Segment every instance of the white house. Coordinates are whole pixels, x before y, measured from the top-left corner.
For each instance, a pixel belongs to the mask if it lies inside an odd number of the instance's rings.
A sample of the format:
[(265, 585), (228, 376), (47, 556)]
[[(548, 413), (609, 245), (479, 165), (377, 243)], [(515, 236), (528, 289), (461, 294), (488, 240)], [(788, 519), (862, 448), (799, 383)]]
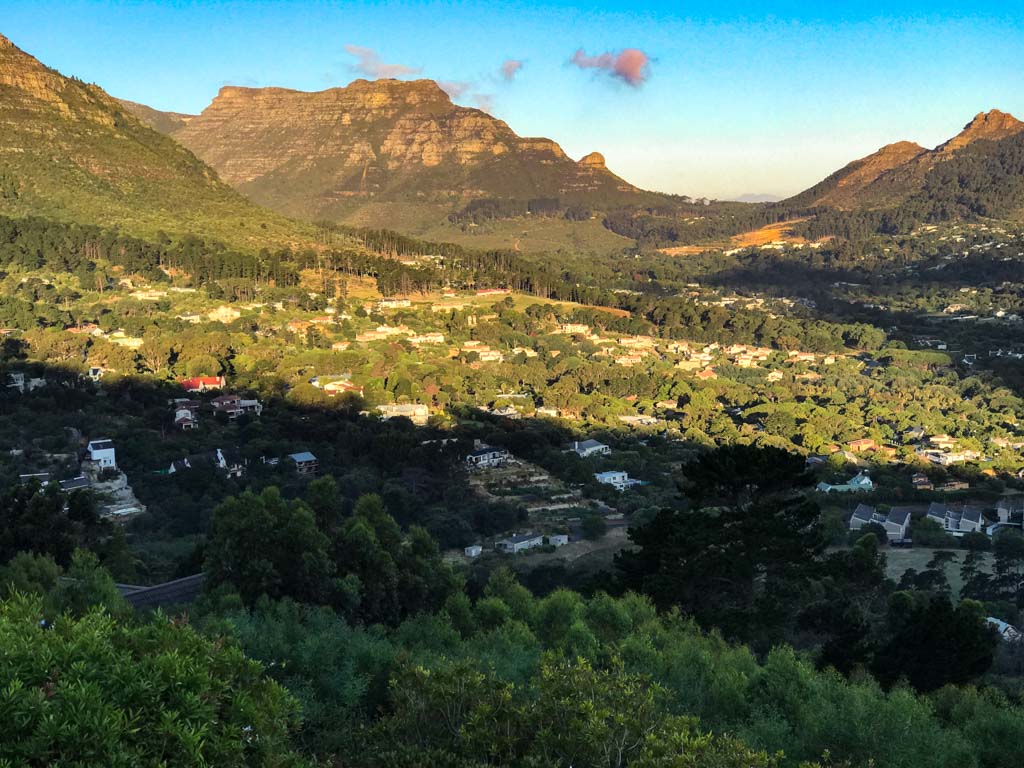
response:
[(579, 457), (584, 458), (597, 455), (610, 455), (611, 451), (610, 447), (593, 439), (589, 439), (584, 441), (579, 441), (573, 442), (570, 450), (576, 453)]
[(472, 545), (464, 548), (464, 552), (465, 556), (471, 558), (475, 558), (481, 555), (482, 551), (482, 547), (479, 545)]
[(87, 452), (89, 456), (89, 460), (96, 463), (99, 468), (104, 469), (110, 468), (116, 469), (116, 464), (115, 449), (113, 441), (104, 438), (90, 441), (87, 446)]
[(642, 484), (642, 481), (631, 479), (626, 471), (604, 471), (606, 472), (595, 473), (594, 477), (599, 483), (612, 486), (619, 491), (624, 491), (634, 486)]
[(548, 546), (560, 547), (569, 543), (569, 536), (566, 534), (551, 534), (546, 537)]
[(425, 426), (429, 418), (429, 410), (427, 405), (423, 404), (388, 404), (378, 406), (378, 410), (381, 414), (382, 418), (387, 419), (402, 417), (408, 418), (414, 424), (418, 426)]
[(519, 534), (497, 541), (494, 547), (498, 550), (507, 553), (512, 554), (529, 549), (543, 546), (544, 538), (541, 534), (527, 533), (525, 534)]
[(511, 454), (505, 449), (486, 446), (481, 446), (466, 456), (466, 462), (469, 468), (474, 469), (478, 469), (502, 466), (512, 459)]

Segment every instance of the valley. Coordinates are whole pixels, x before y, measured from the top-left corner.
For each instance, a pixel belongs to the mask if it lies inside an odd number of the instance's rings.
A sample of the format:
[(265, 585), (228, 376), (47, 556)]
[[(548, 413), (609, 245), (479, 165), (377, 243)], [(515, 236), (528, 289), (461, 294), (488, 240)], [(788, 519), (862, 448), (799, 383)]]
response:
[[(0, 683), (0, 765), (553, 766), (721, 768), (1000, 768), (1017, 762), (1024, 732), (1024, 380), (1024, 124), (999, 109), (981, 113), (934, 150), (902, 140), (842, 168), (802, 193), (778, 202), (733, 202), (645, 191), (615, 174), (598, 151), (573, 159), (553, 139), (524, 137), (481, 106), (461, 106), (462, 89), (350, 45), (360, 78), (321, 90), (225, 84), (199, 115), (157, 110), (52, 70), (0, 35)], [(567, 64), (623, 90), (642, 87), (653, 61), (636, 48), (589, 57), (581, 47)], [(524, 62), (507, 59), (499, 83), (509, 86)]]

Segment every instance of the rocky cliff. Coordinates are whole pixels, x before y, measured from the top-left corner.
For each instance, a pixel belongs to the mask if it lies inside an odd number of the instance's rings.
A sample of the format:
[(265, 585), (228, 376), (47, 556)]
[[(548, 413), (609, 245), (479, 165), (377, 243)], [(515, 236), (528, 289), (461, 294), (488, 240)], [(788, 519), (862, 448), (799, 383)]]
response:
[(550, 139), (520, 137), (505, 123), (480, 110), (455, 105), (434, 81), (358, 80), (345, 87), (316, 92), (303, 92), (278, 88), (223, 87), (210, 105), (199, 115), (170, 131), (172, 136), (217, 170), (221, 178), (253, 199), (290, 214), (314, 218), (327, 214), (341, 200), (456, 202), (474, 197), (546, 197), (620, 199), (631, 198), (639, 191), (610, 172), (596, 152), (577, 164)]

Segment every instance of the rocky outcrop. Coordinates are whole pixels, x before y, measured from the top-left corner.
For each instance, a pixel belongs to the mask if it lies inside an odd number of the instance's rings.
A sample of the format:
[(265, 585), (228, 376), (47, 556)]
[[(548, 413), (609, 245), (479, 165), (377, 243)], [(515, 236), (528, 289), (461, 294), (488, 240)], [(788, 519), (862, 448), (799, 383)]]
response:
[(480, 110), (459, 106), (433, 81), (358, 80), (347, 86), (311, 93), (278, 88), (224, 87), (202, 113), (169, 130), (169, 134), (217, 170), (221, 178), (257, 201), (291, 214), (314, 218), (327, 214), (338, 201), (356, 199), (395, 201), (455, 201), (484, 196), (523, 198), (545, 197), (630, 196), (639, 191), (607, 170), (602, 157), (595, 153), (576, 164), (550, 139), (520, 137), (504, 122)]

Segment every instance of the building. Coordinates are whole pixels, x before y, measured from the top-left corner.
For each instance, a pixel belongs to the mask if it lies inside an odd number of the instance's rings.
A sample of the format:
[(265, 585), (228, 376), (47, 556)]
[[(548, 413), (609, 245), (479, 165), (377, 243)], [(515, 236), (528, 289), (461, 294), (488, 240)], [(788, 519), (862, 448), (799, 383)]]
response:
[(117, 469), (116, 460), (115, 449), (113, 441), (104, 438), (90, 441), (87, 446), (86, 450), (90, 461), (94, 462), (100, 469)]
[(384, 419), (388, 419), (402, 417), (407, 418), (414, 424), (418, 426), (425, 426), (429, 418), (429, 409), (426, 404), (388, 404), (378, 406), (378, 410)]
[(544, 537), (540, 534), (526, 533), (524, 534), (519, 534), (500, 540), (495, 543), (495, 549), (508, 554), (514, 554), (526, 550), (538, 547), (543, 546), (544, 542)]
[(261, 415), (263, 408), (262, 404), (256, 399), (247, 399), (235, 394), (228, 394), (216, 397), (211, 402), (212, 407), (216, 413), (224, 413), (232, 420), (243, 414), (253, 414), (257, 416)]
[(851, 516), (849, 523), (849, 530), (856, 531), (870, 524), (880, 525), (885, 531), (890, 542), (901, 542), (907, 539), (907, 535), (911, 518), (911, 510), (906, 507), (894, 507), (886, 514), (879, 513), (875, 507), (864, 504), (859, 504)]
[(873, 483), (866, 472), (861, 472), (845, 484), (831, 484), (823, 482), (819, 482), (817, 486), (818, 491), (824, 493), (829, 493), (836, 492), (840, 493), (859, 492), (869, 492), (873, 490)]
[(204, 392), (222, 389), (225, 385), (225, 377), (221, 376), (211, 376), (209, 377), (194, 377), (181, 380), (181, 384), (184, 389), (189, 392)]
[(89, 488), (91, 484), (88, 478), (83, 475), (80, 475), (76, 477), (66, 480), (60, 481), (59, 484), (60, 489), (64, 492), (70, 492)]
[(472, 545), (464, 548), (464, 555), (469, 558), (475, 558), (481, 555), (482, 551), (482, 546), (478, 545)]
[(604, 471), (606, 472), (595, 473), (594, 477), (599, 483), (612, 486), (617, 490), (621, 492), (638, 485), (642, 484), (642, 481), (630, 478), (627, 472), (623, 471)]
[(174, 424), (175, 428), (184, 431), (192, 430), (198, 427), (198, 420), (196, 412), (192, 408), (181, 406), (175, 407), (174, 418)]
[(923, 473), (915, 473), (913, 476), (911, 481), (914, 489), (920, 491), (929, 491), (934, 490), (934, 485), (928, 476)]
[(566, 534), (553, 534), (546, 537), (547, 541), (546, 543), (550, 546), (559, 547), (569, 544), (569, 536)]
[(574, 452), (581, 458), (587, 458), (591, 456), (604, 455), (611, 455), (611, 447), (593, 439), (589, 439), (584, 441), (574, 442), (570, 450)]
[(1003, 642), (1014, 643), (1020, 643), (1024, 637), (1020, 630), (1006, 622), (994, 617), (987, 617), (985, 622), (994, 628)]
[(862, 438), (847, 442), (847, 448), (852, 452), (863, 452), (875, 450), (876, 445), (874, 440), (867, 438)]
[(297, 474), (305, 476), (316, 475), (319, 470), (319, 463), (317, 458), (310, 452), (304, 451), (292, 454), (287, 457), (295, 464)]
[(512, 455), (505, 449), (488, 446), (480, 446), (472, 452), (466, 457), (466, 463), (470, 469), (479, 469), (502, 466), (512, 460)]

